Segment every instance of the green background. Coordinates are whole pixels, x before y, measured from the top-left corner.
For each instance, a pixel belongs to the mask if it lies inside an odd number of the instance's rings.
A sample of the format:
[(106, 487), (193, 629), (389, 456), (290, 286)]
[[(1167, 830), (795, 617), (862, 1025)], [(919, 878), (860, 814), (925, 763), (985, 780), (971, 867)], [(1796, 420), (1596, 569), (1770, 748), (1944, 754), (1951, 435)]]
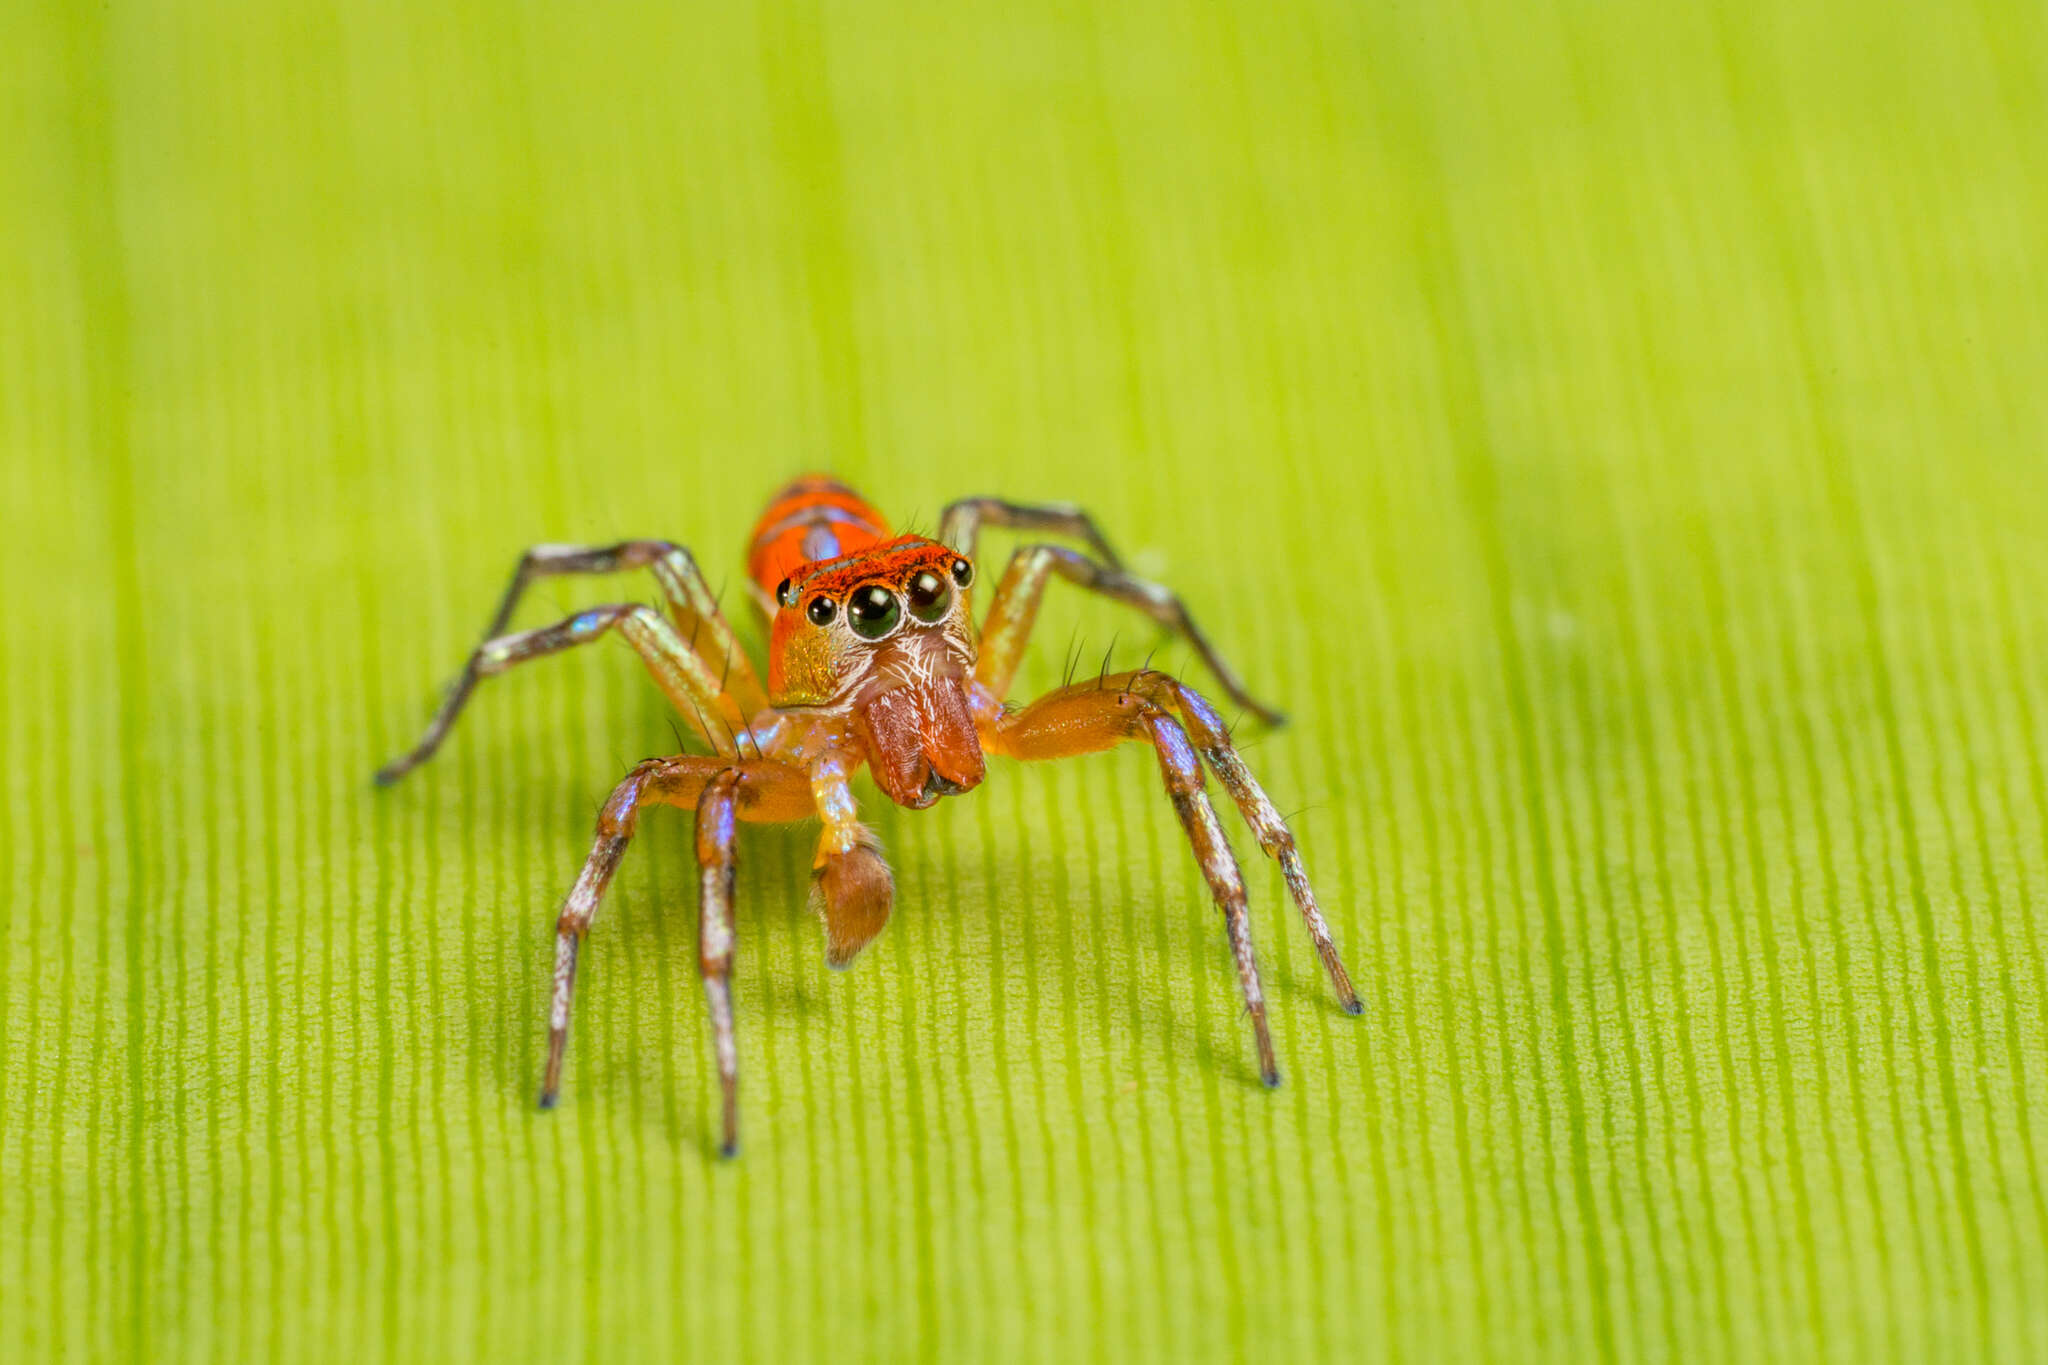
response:
[[(0, 1352), (13, 1359), (1448, 1359), (2016, 1359), (2048, 1355), (2048, 935), (2048, 520), (2048, 19), (2039, 5), (1213, 4), (31, 4), (0, 6)], [(1086, 502), (1143, 571), (1182, 588), (1226, 651), (1296, 718), (1248, 752), (1296, 827), (1369, 1005), (1360, 1021), (1335, 1010), (1270, 865), (1247, 862), (1286, 1086), (1259, 1089), (1218, 923), (1143, 751), (1021, 771), (920, 815), (868, 804), (900, 872), (897, 919), (849, 976), (828, 973), (804, 901), (810, 834), (752, 831), (742, 848), (739, 992), (746, 1151), (723, 1165), (693, 944), (688, 818), (652, 818), (590, 943), (563, 1110), (534, 1112), (552, 924), (604, 792), (630, 761), (674, 746), (657, 694), (616, 646), (489, 683), (442, 759), (389, 793), (367, 775), (414, 735), (528, 542), (660, 534), (691, 544), (732, 591), (746, 528), (779, 478), (831, 467), (909, 522), (970, 491)], [(1056, 683), (1068, 653), (1136, 662), (1155, 641), (1126, 615), (1056, 588), (1027, 688)], [(549, 584), (523, 621), (652, 590), (641, 579)]]

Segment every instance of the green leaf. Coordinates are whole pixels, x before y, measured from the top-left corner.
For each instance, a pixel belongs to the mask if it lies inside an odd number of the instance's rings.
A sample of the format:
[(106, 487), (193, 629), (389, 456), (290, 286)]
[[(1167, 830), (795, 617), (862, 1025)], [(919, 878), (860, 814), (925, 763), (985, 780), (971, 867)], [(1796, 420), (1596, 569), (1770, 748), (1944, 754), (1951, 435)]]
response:
[[(2037, 5), (1444, 5), (59, 5), (0, 9), (0, 1359), (2033, 1359), (2048, 1351), (2048, 684), (2047, 26)], [(746, 831), (737, 956), (744, 1154), (716, 1160), (717, 1091), (697, 980), (689, 817), (651, 814), (588, 943), (562, 1108), (536, 1111), (554, 913), (585, 852), (595, 807), (630, 762), (676, 746), (658, 692), (610, 645), (487, 682), (441, 758), (388, 792), (369, 773), (414, 738), (525, 545), (658, 534), (691, 544), (739, 612), (746, 528), (781, 478), (831, 468), (913, 527), (970, 492), (1086, 504), (1141, 573), (1171, 584), (1289, 726), (1241, 729), (1249, 762), (1291, 817), (1368, 1013), (1339, 1012), (1273, 869), (1237, 824), (1285, 1086), (1261, 1090), (1220, 924), (1144, 751), (1020, 769), (919, 814), (864, 797), (900, 879), (896, 918), (850, 974), (828, 972), (806, 899), (811, 832)], [(1024, 692), (1161, 645), (1130, 613), (1055, 586)], [(655, 591), (623, 578), (546, 583), (522, 623)]]

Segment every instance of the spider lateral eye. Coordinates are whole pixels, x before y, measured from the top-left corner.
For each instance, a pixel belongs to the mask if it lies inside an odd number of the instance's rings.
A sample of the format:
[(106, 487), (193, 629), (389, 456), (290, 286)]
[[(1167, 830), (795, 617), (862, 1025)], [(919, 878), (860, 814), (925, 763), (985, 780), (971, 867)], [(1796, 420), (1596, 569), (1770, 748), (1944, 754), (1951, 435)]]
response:
[(785, 577), (778, 585), (774, 594), (777, 601), (782, 607), (792, 607), (796, 605), (798, 600), (798, 593), (791, 579)]
[(837, 616), (837, 603), (831, 598), (822, 596), (813, 599), (808, 606), (806, 613), (809, 620), (815, 625), (823, 627), (830, 624)]
[(879, 639), (892, 631), (900, 621), (901, 611), (896, 594), (876, 584), (857, 589), (848, 600), (848, 618), (855, 633), (865, 639)]
[(952, 589), (944, 577), (929, 569), (916, 573), (907, 586), (906, 593), (911, 613), (920, 620), (930, 623), (939, 621), (945, 616), (951, 605)]
[(951, 575), (955, 583), (964, 588), (970, 585), (974, 578), (974, 568), (970, 561), (963, 558), (954, 560), (951, 566)]

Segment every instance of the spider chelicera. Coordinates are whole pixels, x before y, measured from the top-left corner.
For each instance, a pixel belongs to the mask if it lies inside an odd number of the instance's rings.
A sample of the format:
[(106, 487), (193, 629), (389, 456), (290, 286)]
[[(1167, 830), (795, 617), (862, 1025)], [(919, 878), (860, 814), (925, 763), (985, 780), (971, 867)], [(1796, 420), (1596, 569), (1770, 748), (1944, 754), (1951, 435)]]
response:
[[(747, 572), (757, 605), (771, 618), (766, 684), (743, 653), (690, 553), (665, 541), (631, 541), (604, 548), (541, 546), (526, 552), (481, 643), (416, 747), (378, 772), (380, 785), (393, 782), (435, 753), (479, 680), (617, 631), (712, 754), (649, 759), (634, 767), (602, 806), (594, 845), (559, 914), (542, 1107), (558, 1097), (579, 948), (646, 804), (694, 807), (700, 880), (699, 953), (721, 1083), (723, 1153), (737, 1151), (737, 1055), (730, 992), (737, 823), (822, 820), (812, 898), (825, 924), (828, 963), (845, 968), (888, 920), (894, 883), (874, 836), (859, 822), (851, 781), (864, 764), (890, 800), (917, 810), (980, 784), (986, 754), (1036, 761), (1094, 753), (1131, 739), (1152, 744), (1171, 800), (1223, 917), (1266, 1085), (1279, 1083), (1239, 866), (1205, 792), (1204, 763), (1216, 775), (1266, 853), (1277, 861), (1344, 1010), (1357, 1015), (1362, 1007), (1320, 912), (1292, 834), (1237, 752), (1216, 708), (1182, 681), (1146, 668), (1066, 685), (1022, 707), (1005, 703), (1052, 576), (1133, 606), (1187, 641), (1236, 705), (1268, 724), (1281, 717), (1249, 696), (1171, 591), (1128, 575), (1087, 514), (1068, 505), (1030, 506), (977, 497), (947, 507), (937, 540), (891, 533), (880, 515), (844, 484), (814, 474), (777, 493), (754, 530)], [(634, 604), (601, 605), (541, 629), (503, 633), (524, 589), (539, 576), (606, 573), (644, 567), (653, 571), (669, 610)], [(978, 629), (971, 611), (977, 541), (983, 525), (1078, 539), (1091, 554), (1045, 543), (1015, 550)]]

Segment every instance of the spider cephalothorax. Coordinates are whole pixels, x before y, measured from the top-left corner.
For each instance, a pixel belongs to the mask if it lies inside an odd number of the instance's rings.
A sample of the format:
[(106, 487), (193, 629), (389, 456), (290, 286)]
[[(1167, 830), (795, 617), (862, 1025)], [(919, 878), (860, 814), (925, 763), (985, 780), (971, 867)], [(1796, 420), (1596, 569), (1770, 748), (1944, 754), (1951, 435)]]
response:
[[(757, 523), (747, 562), (752, 590), (771, 620), (766, 685), (739, 645), (691, 556), (667, 541), (634, 541), (603, 548), (540, 546), (524, 556), (489, 631), (418, 746), (377, 774), (388, 784), (433, 754), (480, 678), (615, 631), (627, 639), (709, 752), (648, 760), (636, 766), (603, 806), (593, 848), (559, 915), (544, 1106), (557, 1097), (580, 944), (646, 804), (694, 806), (700, 871), (700, 953), (723, 1096), (723, 1151), (737, 1147), (737, 1056), (729, 986), (737, 822), (822, 822), (813, 880), (831, 965), (844, 968), (887, 922), (895, 889), (876, 840), (860, 822), (850, 782), (864, 765), (890, 800), (915, 810), (972, 790), (984, 779), (986, 754), (1034, 761), (1086, 754), (1134, 740), (1153, 746), (1172, 803), (1223, 915), (1266, 1084), (1279, 1083), (1239, 868), (1205, 792), (1205, 768), (1220, 781), (1266, 853), (1277, 861), (1344, 1008), (1361, 1010), (1284, 821), (1241, 759), (1218, 712), (1183, 682), (1150, 669), (1100, 676), (1014, 708), (1006, 699), (1052, 576), (1135, 606), (1191, 644), (1237, 705), (1268, 723), (1280, 717), (1248, 696), (1171, 592), (1126, 574), (1088, 517), (1074, 508), (971, 499), (947, 507), (937, 539), (891, 535), (878, 512), (841, 483), (812, 475), (785, 487)], [(631, 604), (600, 606), (539, 630), (503, 634), (525, 585), (540, 575), (609, 572), (651, 568), (669, 610)], [(985, 524), (1079, 538), (1094, 556), (1046, 543), (1015, 551), (978, 630), (971, 612), (979, 529)]]

